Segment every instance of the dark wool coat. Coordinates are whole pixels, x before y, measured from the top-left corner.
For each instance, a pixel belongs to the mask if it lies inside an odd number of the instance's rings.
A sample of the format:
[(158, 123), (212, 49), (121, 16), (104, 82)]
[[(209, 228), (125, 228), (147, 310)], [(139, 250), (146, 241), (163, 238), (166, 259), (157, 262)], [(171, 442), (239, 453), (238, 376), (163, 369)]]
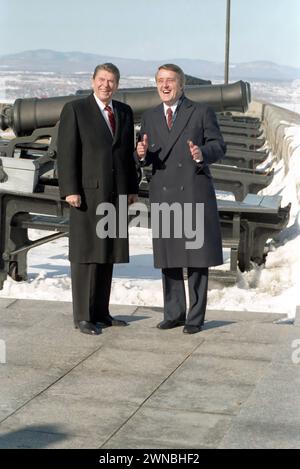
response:
[[(195, 211), (196, 203), (204, 203), (204, 227), (202, 222), (201, 229), (204, 229), (204, 245), (200, 248), (187, 249), (186, 241), (191, 240), (190, 235), (185, 236), (185, 230), (183, 225), (181, 239), (174, 236), (175, 227), (171, 217), (171, 238), (167, 239), (159, 235), (158, 239), (153, 239), (154, 259), (154, 266), (161, 268), (186, 267), (206, 267), (223, 264), (221, 233), (214, 186), (209, 166), (223, 157), (226, 149), (214, 111), (205, 104), (198, 104), (184, 97), (178, 109), (176, 118), (170, 131), (167, 126), (162, 104), (157, 107), (146, 112), (143, 116), (141, 128), (141, 138), (147, 133), (149, 146), (144, 165), (152, 164), (152, 178), (150, 184), (150, 202), (172, 204), (176, 202), (184, 209), (184, 204), (189, 203), (193, 208), (193, 223), (195, 223)], [(188, 140), (199, 146), (203, 154), (204, 162), (199, 164), (193, 161), (189, 149)]]
[(66, 104), (61, 114), (58, 139), (58, 175), (61, 197), (79, 193), (82, 197), (82, 204), (80, 208), (70, 207), (70, 225), (69, 258), (71, 262), (86, 263), (117, 263), (129, 261), (128, 244), (128, 238), (108, 238), (100, 239), (96, 233), (96, 226), (101, 216), (96, 214), (97, 205), (103, 202), (111, 202), (117, 207), (117, 197), (121, 194), (138, 194), (137, 174), (133, 157), (134, 139), (133, 114), (130, 107), (120, 102), (113, 101), (113, 105), (116, 122), (116, 131), (113, 137), (92, 93), (86, 98), (76, 100)]

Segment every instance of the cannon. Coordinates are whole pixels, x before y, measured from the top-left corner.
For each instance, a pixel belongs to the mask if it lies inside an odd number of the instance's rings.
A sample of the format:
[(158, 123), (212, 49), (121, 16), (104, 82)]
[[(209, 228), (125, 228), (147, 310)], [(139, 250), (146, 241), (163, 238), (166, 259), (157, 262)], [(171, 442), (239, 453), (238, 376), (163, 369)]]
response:
[[(10, 127), (17, 137), (28, 136), (37, 129), (48, 128), (54, 127), (59, 120), (60, 114), (64, 105), (72, 100), (81, 99), (91, 92), (90, 90), (84, 90), (81, 94), (41, 99), (35, 98), (17, 99), (13, 105), (8, 105), (2, 109), (0, 120), (0, 127), (3, 131)], [(247, 82), (239, 81), (235, 83), (227, 85), (192, 85), (185, 87), (186, 96), (197, 102), (203, 102), (211, 106), (216, 112), (223, 111), (237, 111), (244, 112), (247, 110), (250, 99), (250, 89)], [(118, 90), (115, 95), (115, 99), (125, 103), (132, 107), (134, 115), (135, 122), (139, 122), (144, 111), (159, 104), (160, 100), (155, 88), (133, 88), (131, 89)]]

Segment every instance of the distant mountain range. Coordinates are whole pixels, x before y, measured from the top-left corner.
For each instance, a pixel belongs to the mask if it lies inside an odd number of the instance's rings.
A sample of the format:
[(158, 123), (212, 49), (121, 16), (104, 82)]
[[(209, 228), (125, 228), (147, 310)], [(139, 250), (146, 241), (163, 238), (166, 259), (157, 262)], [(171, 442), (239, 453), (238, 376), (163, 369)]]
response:
[[(175, 63), (182, 67), (185, 73), (206, 79), (222, 79), (224, 76), (224, 64), (222, 63), (197, 59), (172, 59), (168, 58), (160, 61), (121, 58), (80, 52), (61, 52), (43, 49), (39, 50), (25, 51), (20, 53), (4, 55), (0, 56), (0, 71), (52, 72), (65, 74), (70, 73), (91, 73), (97, 63), (110, 62), (115, 63), (120, 69), (122, 76), (153, 76), (158, 66), (163, 63)], [(292, 67), (279, 65), (275, 63), (266, 61), (253, 61), (255, 62), (235, 63), (230, 64), (230, 79), (259, 80), (292, 80), (300, 78), (300, 69)]]

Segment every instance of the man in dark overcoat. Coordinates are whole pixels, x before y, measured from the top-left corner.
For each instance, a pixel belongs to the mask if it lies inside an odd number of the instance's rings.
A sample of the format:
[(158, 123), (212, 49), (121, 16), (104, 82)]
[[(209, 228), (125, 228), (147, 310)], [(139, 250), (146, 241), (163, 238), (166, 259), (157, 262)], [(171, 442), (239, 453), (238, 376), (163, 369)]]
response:
[[(140, 139), (135, 152), (144, 165), (152, 165), (152, 176), (150, 184), (150, 194), (152, 226), (158, 223), (158, 218), (154, 219), (154, 210), (160, 203), (162, 207), (160, 216), (169, 215), (169, 229), (163, 230), (159, 227), (153, 239), (154, 266), (162, 269), (164, 304), (164, 320), (157, 325), (159, 329), (169, 329), (184, 324), (183, 332), (189, 334), (199, 332), (203, 325), (207, 303), (208, 267), (223, 264), (221, 232), (214, 187), (209, 165), (224, 157), (225, 146), (214, 111), (205, 104), (195, 103), (184, 96), (184, 73), (177, 65), (167, 64), (160, 67), (156, 74), (156, 82), (159, 95), (162, 102), (158, 107), (146, 111), (142, 119)], [(187, 268), (189, 295), (189, 309), (186, 316), (186, 299), (182, 268)], [(188, 243), (192, 232), (204, 242)], [(186, 227), (186, 220), (191, 224)]]
[[(125, 198), (125, 217), (127, 221), (127, 205), (136, 201), (138, 190), (137, 175), (133, 156), (134, 140), (133, 114), (131, 108), (125, 104), (111, 99), (118, 87), (120, 75), (118, 68), (111, 63), (96, 66), (92, 81), (93, 93), (87, 97), (67, 103), (63, 108), (60, 119), (58, 142), (58, 176), (61, 195), (70, 205), (69, 257), (71, 264), (71, 272), (74, 324), (84, 333), (98, 335), (103, 327), (127, 325), (125, 322), (111, 317), (109, 309), (113, 264), (129, 262), (128, 238), (126, 224), (126, 235), (119, 236), (118, 225), (120, 205), (120, 197)], [(115, 211), (115, 227), (109, 227), (110, 231), (99, 230), (100, 214), (104, 216), (106, 212), (99, 207), (107, 207), (108, 203)]]

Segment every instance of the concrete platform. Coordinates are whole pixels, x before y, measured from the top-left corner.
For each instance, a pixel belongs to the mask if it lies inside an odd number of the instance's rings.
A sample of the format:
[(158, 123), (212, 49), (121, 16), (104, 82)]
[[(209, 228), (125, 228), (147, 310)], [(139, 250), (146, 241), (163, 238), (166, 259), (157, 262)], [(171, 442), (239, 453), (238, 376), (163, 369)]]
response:
[(111, 314), (129, 321), (129, 327), (105, 329), (101, 335), (96, 337), (84, 335), (72, 327), (71, 303), (24, 300), (0, 299), (0, 335), (3, 361), (3, 347), (6, 352), (6, 363), (0, 363), (0, 448), (198, 448), (300, 448), (300, 328), (282, 320), (283, 316), (250, 312), (208, 311), (204, 329), (201, 333), (189, 336), (184, 335), (181, 328), (165, 331), (158, 330), (155, 325), (162, 319), (162, 309), (128, 306), (112, 306)]

